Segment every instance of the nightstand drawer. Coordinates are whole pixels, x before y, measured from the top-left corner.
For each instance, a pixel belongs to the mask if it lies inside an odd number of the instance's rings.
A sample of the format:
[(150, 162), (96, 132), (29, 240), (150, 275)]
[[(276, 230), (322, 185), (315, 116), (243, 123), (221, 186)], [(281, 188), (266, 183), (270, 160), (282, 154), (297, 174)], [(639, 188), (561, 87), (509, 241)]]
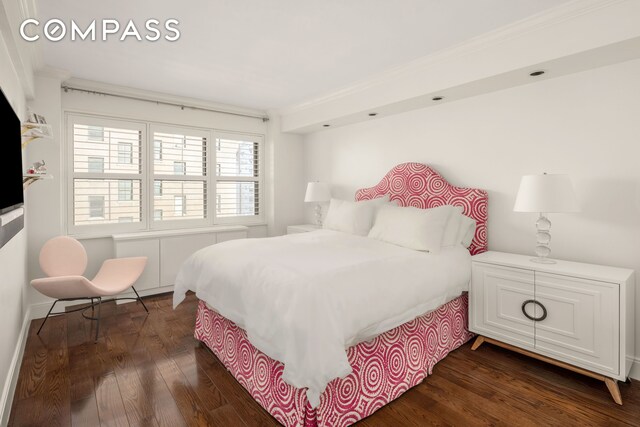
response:
[(522, 269), (492, 266), (488, 264), (474, 263), (473, 267), (470, 303), (473, 307), (470, 322), (470, 331), (491, 336), (509, 343), (527, 348), (534, 348), (535, 322), (525, 316), (522, 310), (522, 306), (525, 301), (534, 299), (534, 275), (533, 271)]
[(619, 371), (619, 306), (619, 285), (610, 283), (538, 272), (536, 272), (536, 300), (547, 310), (547, 317), (535, 325), (536, 330), (535, 349), (541, 353), (568, 362), (579, 363), (590, 370), (617, 375)]

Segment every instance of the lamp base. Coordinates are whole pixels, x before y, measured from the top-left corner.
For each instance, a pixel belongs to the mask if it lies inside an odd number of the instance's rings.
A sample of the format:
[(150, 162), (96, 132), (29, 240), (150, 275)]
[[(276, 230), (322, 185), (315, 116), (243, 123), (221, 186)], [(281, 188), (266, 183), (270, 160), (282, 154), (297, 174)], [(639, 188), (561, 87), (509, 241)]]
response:
[(543, 264), (555, 264), (558, 262), (554, 260), (542, 257), (537, 257), (535, 258), (531, 258), (530, 261), (533, 262)]
[(322, 208), (320, 204), (316, 204), (314, 211), (315, 215), (315, 220), (316, 224), (318, 227), (322, 227), (323, 223), (322, 222)]

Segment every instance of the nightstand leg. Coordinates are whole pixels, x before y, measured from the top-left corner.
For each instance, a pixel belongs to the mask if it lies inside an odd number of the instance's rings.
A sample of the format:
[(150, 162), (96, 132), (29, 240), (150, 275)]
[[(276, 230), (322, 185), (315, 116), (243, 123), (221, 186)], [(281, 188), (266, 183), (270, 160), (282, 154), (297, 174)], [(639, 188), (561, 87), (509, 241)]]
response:
[(479, 335), (476, 339), (471, 348), (472, 351), (474, 351), (478, 348), (484, 343), (485, 339), (483, 336)]
[(617, 404), (622, 405), (622, 399), (620, 391), (618, 385), (617, 380), (612, 379), (605, 376), (604, 380), (607, 387), (613, 399)]

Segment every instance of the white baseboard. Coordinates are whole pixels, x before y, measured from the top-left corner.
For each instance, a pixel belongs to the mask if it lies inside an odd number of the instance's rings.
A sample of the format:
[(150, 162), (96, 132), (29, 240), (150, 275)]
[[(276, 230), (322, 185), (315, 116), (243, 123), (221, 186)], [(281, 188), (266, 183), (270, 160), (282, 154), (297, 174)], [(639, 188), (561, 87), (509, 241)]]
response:
[[(143, 290), (138, 290), (139, 295), (142, 297), (166, 293), (173, 292), (174, 288), (175, 287), (172, 285), (167, 286), (149, 289)], [(136, 298), (135, 292), (131, 291), (129, 292), (117, 295), (118, 298)], [(128, 303), (135, 302), (135, 300), (119, 300), (115, 303), (119, 305)]]
[(634, 360), (634, 363), (629, 374), (629, 377), (638, 380), (640, 380), (640, 358), (636, 357)]
[(12, 405), (20, 369), (24, 354), (29, 328), (31, 321), (31, 307), (28, 307), (23, 320), (22, 326), (18, 340), (4, 386), (2, 392), (0, 403), (0, 426), (6, 426), (8, 422)]

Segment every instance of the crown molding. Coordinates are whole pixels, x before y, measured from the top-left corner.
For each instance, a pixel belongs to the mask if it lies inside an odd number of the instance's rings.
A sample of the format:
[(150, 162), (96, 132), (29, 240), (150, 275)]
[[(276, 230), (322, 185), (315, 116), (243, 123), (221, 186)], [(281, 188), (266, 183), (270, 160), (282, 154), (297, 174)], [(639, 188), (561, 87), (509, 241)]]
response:
[(62, 82), (72, 77), (69, 71), (45, 65), (36, 71), (36, 77), (50, 78), (58, 80)]
[(278, 114), (285, 116), (316, 107), (320, 105), (341, 100), (341, 99), (378, 86), (386, 82), (417, 70), (428, 69), (438, 64), (466, 56), (472, 53), (498, 46), (506, 42), (523, 36), (527, 34), (570, 21), (605, 8), (636, 0), (574, 0), (547, 10), (475, 37), (453, 46), (389, 69), (370, 77), (366, 78), (324, 95), (299, 103), (279, 109)]
[(243, 108), (224, 104), (216, 103), (200, 99), (187, 97), (140, 89), (83, 79), (71, 77), (64, 80), (63, 84), (73, 88), (90, 91), (104, 92), (109, 94), (126, 96), (139, 98), (150, 101), (158, 101), (179, 104), (207, 109), (217, 110), (224, 112), (254, 116), (262, 116), (267, 117), (267, 113), (263, 110)]

